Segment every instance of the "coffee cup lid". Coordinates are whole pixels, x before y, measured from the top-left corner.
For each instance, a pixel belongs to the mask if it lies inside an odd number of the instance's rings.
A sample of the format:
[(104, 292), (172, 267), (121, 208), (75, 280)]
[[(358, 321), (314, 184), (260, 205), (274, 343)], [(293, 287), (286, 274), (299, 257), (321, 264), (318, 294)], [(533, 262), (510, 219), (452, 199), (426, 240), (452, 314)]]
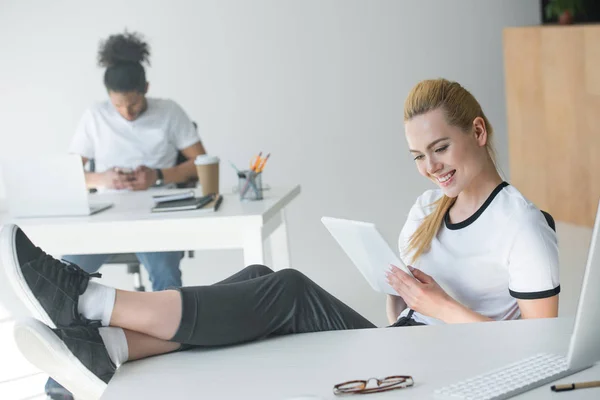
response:
[(194, 163), (197, 165), (203, 165), (219, 163), (220, 160), (218, 156), (203, 154), (205, 155), (200, 155), (195, 158)]

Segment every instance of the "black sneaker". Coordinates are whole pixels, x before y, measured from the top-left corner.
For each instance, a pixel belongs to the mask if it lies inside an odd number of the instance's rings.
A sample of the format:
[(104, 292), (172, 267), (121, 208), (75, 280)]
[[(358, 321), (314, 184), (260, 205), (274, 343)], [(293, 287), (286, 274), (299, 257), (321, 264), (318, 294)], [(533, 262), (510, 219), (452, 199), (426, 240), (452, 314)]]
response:
[(17, 346), (25, 358), (32, 364), (48, 374), (73, 394), (76, 398), (89, 399), (99, 399), (117, 368), (111, 360), (98, 330), (98, 324), (82, 322), (71, 327), (52, 329), (38, 320), (30, 318), (25, 320), (16, 322), (14, 329), (14, 335)]
[(90, 277), (100, 277), (100, 274), (89, 274), (77, 266), (59, 261), (48, 255), (32, 243), (18, 226), (11, 224), (6, 224), (0, 234), (0, 256), (8, 277), (9, 282), (34, 316), (40, 319), (52, 328), (72, 325), (80, 320), (78, 309), (79, 296), (86, 290)]

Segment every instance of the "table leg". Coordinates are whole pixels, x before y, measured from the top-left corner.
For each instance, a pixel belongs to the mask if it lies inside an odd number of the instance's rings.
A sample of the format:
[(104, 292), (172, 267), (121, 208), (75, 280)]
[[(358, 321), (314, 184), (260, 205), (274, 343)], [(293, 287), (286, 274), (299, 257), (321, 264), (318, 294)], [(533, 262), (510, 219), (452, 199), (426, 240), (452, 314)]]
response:
[(265, 263), (264, 245), (263, 240), (262, 228), (259, 228), (248, 231), (245, 235), (243, 247), (244, 266), (248, 266), (254, 264), (260, 264), (264, 265)]
[(281, 223), (270, 236), (270, 243), (272, 259), (273, 264), (272, 268), (276, 270), (287, 268), (291, 268), (291, 265), (288, 235), (284, 209), (280, 211)]

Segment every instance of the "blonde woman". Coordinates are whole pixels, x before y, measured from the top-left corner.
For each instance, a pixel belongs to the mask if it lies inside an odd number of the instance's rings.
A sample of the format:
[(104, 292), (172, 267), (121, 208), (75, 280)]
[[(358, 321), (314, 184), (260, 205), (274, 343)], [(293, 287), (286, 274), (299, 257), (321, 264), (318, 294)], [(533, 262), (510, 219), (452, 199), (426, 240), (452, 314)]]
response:
[[(496, 169), (491, 145), (492, 127), (475, 98), (457, 83), (440, 79), (420, 82), (408, 95), (404, 113), (406, 138), (418, 171), (440, 188), (428, 191), (417, 199), (400, 234), (400, 248), (403, 261), (414, 266), (414, 279), (393, 266), (387, 278), (399, 295), (388, 298), (387, 313), (392, 326), (396, 326), (552, 317), (557, 317), (559, 285), (556, 235), (540, 211), (513, 187), (502, 181)], [(274, 272), (262, 265), (252, 266), (216, 285), (148, 293), (120, 291), (89, 280), (91, 276), (78, 267), (54, 259), (32, 244), (17, 226), (7, 225), (0, 235), (3, 259), (11, 282), (39, 321), (29, 320), (16, 324), (15, 335), (20, 349), (31, 362), (47, 372), (76, 395), (98, 398), (117, 367), (124, 362), (196, 346), (219, 346), (256, 340), (276, 335), (333, 330), (371, 328), (375, 326), (299, 272), (291, 269)]]

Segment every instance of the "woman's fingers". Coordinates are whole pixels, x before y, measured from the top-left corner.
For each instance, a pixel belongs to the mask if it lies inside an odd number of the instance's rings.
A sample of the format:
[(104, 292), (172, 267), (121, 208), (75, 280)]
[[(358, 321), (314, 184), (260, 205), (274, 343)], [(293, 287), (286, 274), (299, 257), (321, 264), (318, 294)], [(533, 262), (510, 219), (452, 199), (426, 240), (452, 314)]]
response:
[(404, 277), (401, 275), (403, 272), (398, 273), (392, 270), (386, 273), (386, 277), (389, 284), (398, 292), (401, 297), (403, 297), (409, 293), (410, 289), (410, 282), (406, 282)]
[(432, 277), (429, 275), (420, 270), (415, 268), (411, 268), (411, 271), (414, 277), (423, 283), (430, 283), (434, 281)]
[(387, 271), (386, 274), (386, 280), (389, 285), (401, 296), (402, 295), (401, 290), (401, 289), (397, 283), (393, 274), (391, 271)]

